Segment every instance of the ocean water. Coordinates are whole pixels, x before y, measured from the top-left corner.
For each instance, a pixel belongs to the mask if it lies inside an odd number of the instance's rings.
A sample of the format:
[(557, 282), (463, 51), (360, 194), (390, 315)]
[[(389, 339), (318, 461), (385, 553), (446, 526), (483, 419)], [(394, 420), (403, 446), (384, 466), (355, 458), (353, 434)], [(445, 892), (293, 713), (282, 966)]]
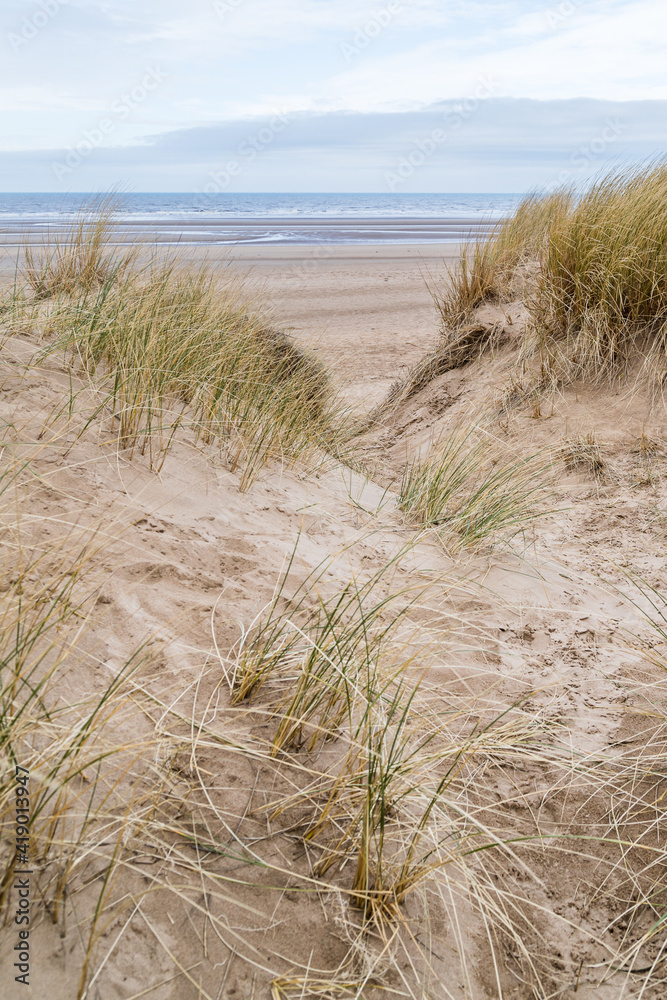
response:
[[(520, 199), (520, 195), (506, 194), (179, 194), (135, 194), (120, 195), (117, 214), (118, 234), (141, 233), (165, 243), (210, 243), (216, 245), (232, 245), (242, 243), (271, 244), (388, 243), (458, 242), (473, 233), (487, 230), (512, 211)], [(73, 218), (82, 207), (91, 202), (92, 196), (72, 194), (0, 194), (0, 235), (5, 246), (27, 233), (36, 235)]]

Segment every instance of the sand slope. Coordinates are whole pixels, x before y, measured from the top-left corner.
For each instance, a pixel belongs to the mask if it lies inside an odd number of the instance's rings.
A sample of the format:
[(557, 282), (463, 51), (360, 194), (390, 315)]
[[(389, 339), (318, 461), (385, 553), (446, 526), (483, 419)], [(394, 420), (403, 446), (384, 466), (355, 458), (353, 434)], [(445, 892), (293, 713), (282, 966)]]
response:
[[(625, 962), (632, 953), (633, 969), (649, 969), (662, 948), (659, 934), (631, 952), (656, 920), (659, 902), (642, 902), (644, 864), (660, 861), (655, 772), (662, 751), (663, 674), (632, 647), (632, 637), (649, 635), (624, 567), (664, 589), (664, 458), (660, 443), (652, 456), (651, 483), (641, 483), (641, 431), (661, 442), (664, 421), (626, 390), (567, 391), (539, 418), (518, 404), (493, 429), (506, 445), (529, 451), (558, 443), (576, 430), (596, 430), (606, 462), (604, 476), (561, 471), (552, 511), (509, 549), (452, 555), (433, 533), (417, 534), (398, 511), (393, 484), (404, 460), (459, 418), (489, 406), (512, 358), (511, 341), (495, 357), (447, 374), (372, 426), (358, 442), (360, 456), (378, 469), (374, 478), (326, 459), (320, 469), (267, 467), (247, 494), (215, 445), (198, 445), (183, 429), (158, 473), (146, 457), (118, 450), (113, 425), (104, 412), (79, 434), (96, 398), (83, 381), (73, 421), (51, 418), (75, 377), (56, 357), (38, 365), (39, 330), (15, 331), (3, 344), (2, 412), (5, 454), (31, 456), (20, 496), (25, 545), (35, 548), (89, 528), (105, 543), (92, 557), (80, 657), (61, 682), (62, 699), (98, 692), (141, 644), (149, 654), (133, 675), (107, 738), (121, 745), (145, 741), (119, 778), (106, 808), (135, 803), (94, 946), (86, 996), (107, 1000), (340, 996), (404, 996), (482, 1000), (558, 996), (600, 1000), (661, 996), (660, 967), (631, 976)], [(365, 580), (396, 559), (379, 584), (382, 591), (424, 590), (408, 616), (426, 673), (425, 690), (468, 731), (495, 718), (498, 743), (471, 761), (463, 796), (510, 838), (532, 841), (469, 861), (481, 882), (466, 882), (464, 866), (428, 880), (406, 900), (400, 933), (389, 943), (359, 933), (359, 915), (346, 903), (349, 870), (332, 875), (330, 890), (312, 884), (314, 854), (303, 840), (304, 816), (297, 807), (276, 817), (265, 806), (301, 786), (302, 776), (258, 753), (276, 728), (262, 700), (233, 709), (228, 687), (239, 639), (266, 607), (296, 545), (286, 596), (322, 566), (320, 588), (333, 594), (351, 579)], [(413, 275), (384, 263), (368, 292), (368, 275), (344, 268), (344, 301), (337, 307), (330, 273), (309, 281), (281, 276), (272, 294), (278, 316), (309, 338), (322, 336), (322, 354), (346, 382), (349, 399), (374, 404), (413, 356), (405, 347), (415, 331), (415, 358), (432, 338), (435, 323)], [(33, 997), (74, 998), (108, 848), (102, 821), (71, 877), (64, 905), (43, 913), (34, 931)], [(1, 954), (7, 998), (30, 995), (11, 981), (13, 934), (4, 929)], [(634, 856), (610, 841), (633, 835), (654, 853)], [(497, 929), (481, 914), (474, 884), (486, 886)], [(403, 301), (388, 320), (380, 300), (384, 283)], [(335, 977), (364, 984), (346, 992), (312, 985)], [(334, 759), (329, 749), (308, 765), (326, 770)], [(49, 899), (53, 869), (45, 864), (39, 878)], [(271, 983), (291, 975), (297, 985), (279, 994)], [(501, 931), (502, 915), (519, 929), (512, 938)], [(7, 569), (14, 543), (6, 536)]]

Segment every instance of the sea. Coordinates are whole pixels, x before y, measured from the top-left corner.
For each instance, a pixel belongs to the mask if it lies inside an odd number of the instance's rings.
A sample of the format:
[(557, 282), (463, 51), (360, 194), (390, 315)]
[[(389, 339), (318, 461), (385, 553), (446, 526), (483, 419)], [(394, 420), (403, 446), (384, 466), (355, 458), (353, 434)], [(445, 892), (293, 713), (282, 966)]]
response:
[[(521, 199), (519, 194), (233, 194), (129, 193), (115, 197), (116, 229), (120, 242), (126, 238), (151, 240), (166, 244), (257, 245), (396, 244), (440, 242), (460, 242), (472, 236), (490, 232), (499, 221), (511, 213)], [(96, 200), (94, 195), (41, 193), (0, 194), (0, 243), (11, 247), (67, 225)]]

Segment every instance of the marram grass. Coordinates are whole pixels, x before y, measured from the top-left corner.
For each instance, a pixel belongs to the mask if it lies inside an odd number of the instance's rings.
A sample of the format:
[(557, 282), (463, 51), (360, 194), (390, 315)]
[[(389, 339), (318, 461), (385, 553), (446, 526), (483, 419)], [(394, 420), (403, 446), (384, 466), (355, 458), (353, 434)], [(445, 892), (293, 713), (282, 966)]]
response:
[(530, 263), (539, 257), (554, 226), (567, 215), (575, 199), (571, 189), (565, 188), (548, 196), (530, 195), (523, 200), (512, 216), (498, 224), (491, 237), (472, 242), (464, 247), (458, 261), (459, 266), (451, 271), (443, 288), (431, 288), (435, 304), (441, 318), (444, 333), (454, 330), (471, 321), (476, 308), (486, 301), (505, 297), (510, 293), (513, 280), (521, 265)]
[(159, 469), (179, 427), (187, 424), (203, 442), (218, 441), (232, 470), (239, 470), (241, 489), (247, 488), (267, 460), (316, 460), (330, 450), (337, 453), (345, 433), (345, 419), (335, 401), (330, 379), (322, 365), (272, 326), (265, 314), (247, 304), (229, 282), (221, 283), (207, 266), (188, 266), (177, 256), (151, 255), (143, 263), (133, 249), (121, 256), (105, 242), (111, 239), (113, 216), (106, 203), (89, 217), (83, 216), (71, 233), (55, 234), (40, 254), (28, 250), (24, 275), (33, 291), (33, 301), (51, 300), (41, 318), (50, 335), (49, 351), (65, 349), (75, 367), (89, 372), (112, 414), (112, 424), (121, 448), (147, 452), (152, 464)]
[[(484, 348), (484, 327), (479, 326), (479, 337), (462, 338), (466, 328), (475, 329), (475, 310), (485, 302), (504, 302), (523, 297), (530, 310), (532, 321), (532, 351), (536, 341), (542, 358), (566, 380), (618, 378), (638, 368), (643, 376), (662, 386), (667, 368), (667, 163), (660, 162), (652, 166), (616, 171), (601, 177), (583, 192), (567, 187), (548, 195), (528, 195), (511, 217), (499, 224), (492, 237), (464, 247), (459, 263), (441, 287), (431, 288), (441, 318), (443, 343), (437, 351), (438, 364), (430, 364), (437, 374), (461, 360), (472, 360)], [(467, 354), (461, 352), (462, 343), (469, 345)]]
[(171, 429), (186, 419), (206, 442), (217, 438), (224, 446), (232, 469), (241, 468), (244, 486), (268, 457), (294, 458), (327, 446), (334, 438), (328, 412), (330, 385), (322, 367), (298, 350), (286, 337), (271, 329), (262, 318), (217, 287), (213, 276), (205, 271), (180, 273), (169, 263), (136, 278), (132, 278), (65, 308), (58, 320), (64, 331), (58, 342), (92, 372), (102, 369), (118, 426), (119, 439), (125, 447), (160, 448), (160, 442), (169, 442)]
[(642, 355), (664, 368), (667, 326), (667, 165), (605, 176), (571, 205), (570, 210), (554, 222), (543, 245), (537, 293), (534, 307), (537, 321), (547, 337), (562, 342), (563, 350), (578, 376), (606, 376), (624, 372)]
[(117, 201), (113, 196), (96, 199), (87, 207), (83, 207), (71, 224), (47, 235), (45, 243), (36, 249), (27, 241), (24, 248), (24, 260), (21, 275), (38, 301), (60, 295), (75, 294), (106, 285), (123, 276), (136, 262), (136, 248), (131, 246), (126, 250), (119, 249), (111, 244)]
[(508, 540), (543, 513), (553, 480), (553, 468), (550, 456), (546, 452), (525, 457), (505, 456), (488, 433), (473, 425), (464, 425), (453, 429), (445, 440), (428, 451), (424, 457), (418, 456), (406, 464), (400, 488), (399, 505), (408, 517), (422, 525), (439, 529), (454, 548), (462, 546), (471, 547)]

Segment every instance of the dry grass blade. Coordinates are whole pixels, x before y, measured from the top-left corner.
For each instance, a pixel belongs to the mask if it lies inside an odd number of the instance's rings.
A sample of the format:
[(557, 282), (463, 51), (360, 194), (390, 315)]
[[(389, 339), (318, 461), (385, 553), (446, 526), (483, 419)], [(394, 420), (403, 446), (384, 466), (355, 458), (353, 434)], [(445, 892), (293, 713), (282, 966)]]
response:
[(355, 1000), (361, 996), (360, 992), (367, 984), (362, 980), (355, 982), (340, 982), (323, 980), (312, 977), (298, 977), (282, 977), (274, 981), (272, 985), (272, 1000), (300, 1000), (306, 996), (310, 998), (324, 1000), (344, 1000), (348, 998)]

